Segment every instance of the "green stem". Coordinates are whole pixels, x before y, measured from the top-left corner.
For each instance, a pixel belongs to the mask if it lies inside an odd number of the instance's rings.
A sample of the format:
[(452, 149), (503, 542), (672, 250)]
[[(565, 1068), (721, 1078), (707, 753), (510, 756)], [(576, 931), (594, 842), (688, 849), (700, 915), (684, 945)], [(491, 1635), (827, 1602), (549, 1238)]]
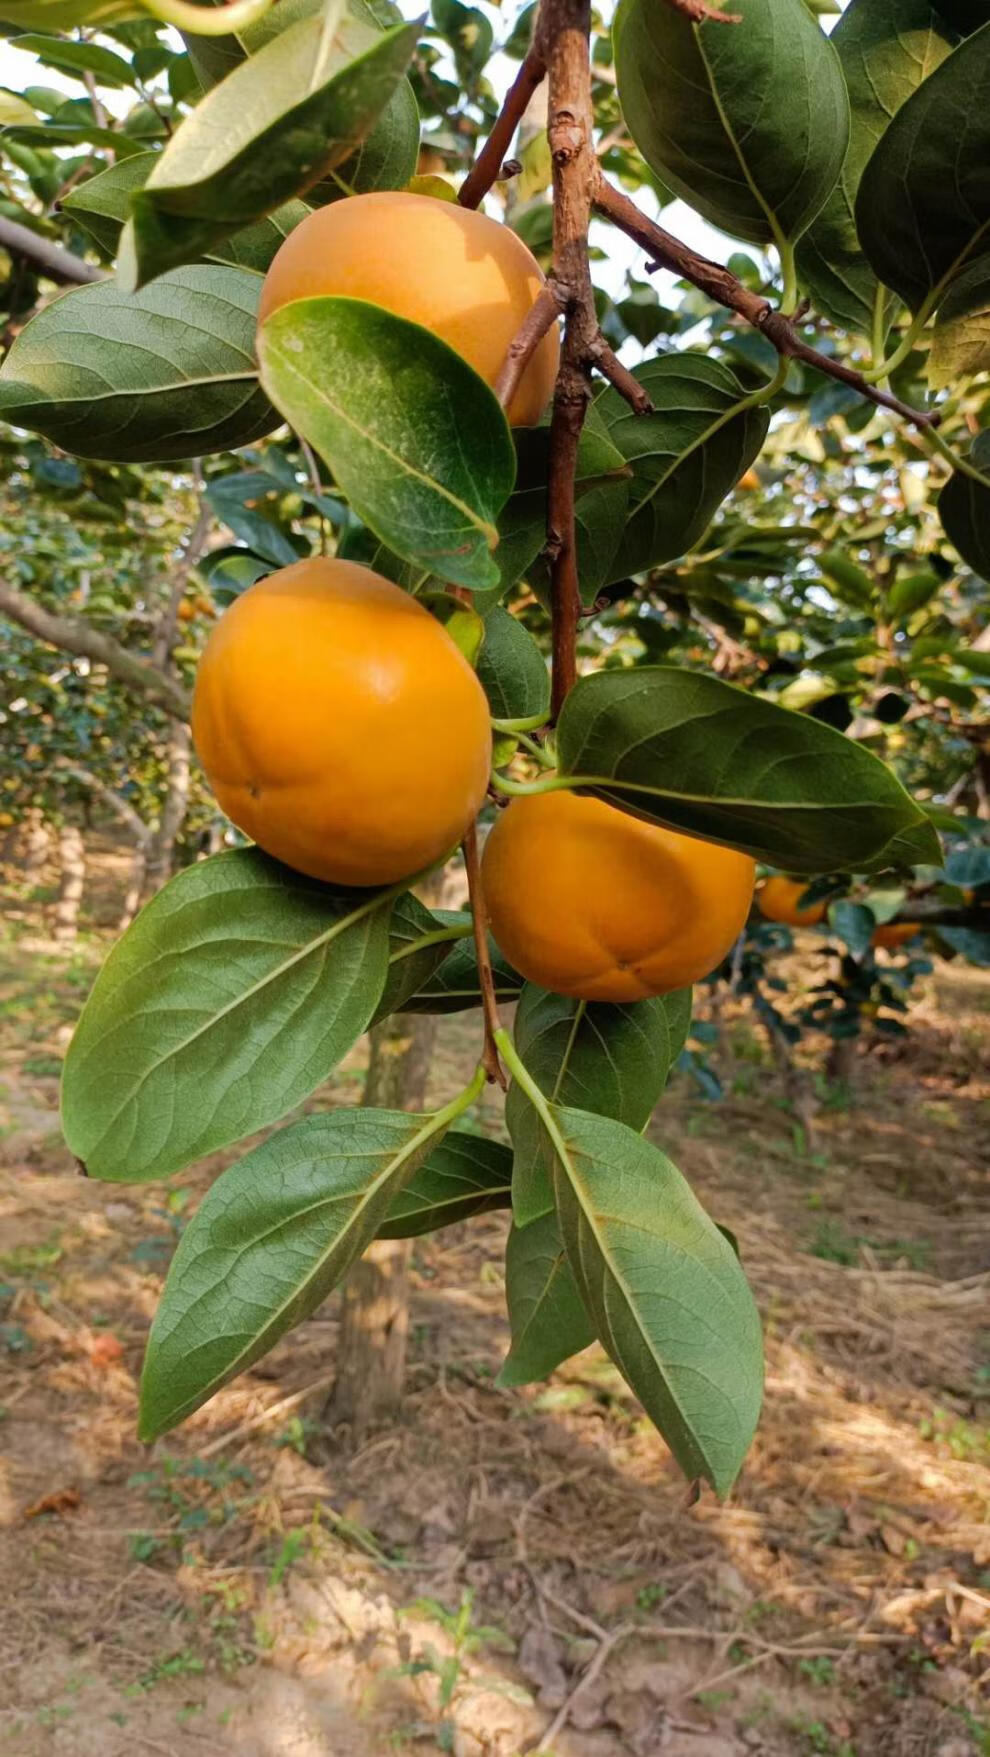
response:
[(507, 734), (513, 734), (538, 730), (547, 724), (549, 719), (549, 713), (518, 719), (503, 719), (493, 718), (491, 723), (495, 731)]
[(495, 1040), (501, 1056), (513, 1077), (536, 1111), (546, 1129), (555, 1150), (566, 1165), (569, 1157), (567, 1148), (552, 1112), (549, 1102), (529, 1073), (517, 1052), (510, 1035), (503, 1027), (495, 1033)]
[(273, 0), (228, 0), (228, 3), (215, 8), (207, 4), (199, 4), (192, 0), (139, 0), (144, 9), (162, 22), (191, 34), (215, 37), (241, 32), (261, 20), (270, 8)]
[(516, 736), (519, 742), (542, 767), (552, 771), (556, 766), (555, 760), (548, 751), (535, 740), (524, 733), (517, 733)]
[(783, 282), (781, 299), (779, 309), (781, 314), (789, 317), (793, 315), (799, 302), (799, 294), (794, 246), (788, 241), (782, 240), (777, 243)]
[(407, 1148), (407, 1157), (411, 1155), (423, 1142), (447, 1127), (473, 1103), (486, 1084), (487, 1076), (483, 1065), (479, 1062), (470, 1081), (444, 1108), (429, 1117), (423, 1129), (418, 1132)]
[(953, 448), (937, 429), (921, 430), (920, 436), (923, 444), (930, 454), (937, 454), (956, 471), (970, 478), (985, 488), (990, 489), (990, 477)]
[(887, 318), (887, 296), (886, 289), (878, 283), (874, 299), (871, 342), (871, 351), (872, 363), (874, 367), (883, 360), (888, 331)]
[(860, 375), (869, 383), (877, 383), (885, 379), (903, 363), (913, 350), (929, 319), (942, 287), (933, 291), (913, 318), (892, 355), (886, 359), (876, 360), (876, 324), (874, 328), (874, 361), (871, 367)]
[(470, 937), (473, 932), (471, 922), (450, 925), (421, 936), (390, 956), (389, 963), (394, 964), (431, 946)]

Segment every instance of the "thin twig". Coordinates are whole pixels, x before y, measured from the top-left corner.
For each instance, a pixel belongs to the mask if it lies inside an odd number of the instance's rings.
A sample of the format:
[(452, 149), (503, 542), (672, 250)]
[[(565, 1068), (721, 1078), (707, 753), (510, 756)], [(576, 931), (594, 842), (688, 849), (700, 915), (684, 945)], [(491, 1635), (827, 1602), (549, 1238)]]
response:
[(475, 163), (458, 192), (458, 201), (463, 207), (476, 208), (502, 173), (503, 165), (517, 127), (547, 71), (542, 50), (534, 40), (506, 97), (498, 117)]
[(543, 338), (548, 333), (560, 314), (561, 302), (554, 284), (548, 281), (542, 288), (519, 330), (510, 344), (494, 384), (495, 394), (503, 408), (508, 408), (529, 362)]
[(763, 296), (744, 286), (728, 269), (694, 251), (643, 214), (631, 199), (608, 183), (599, 172), (593, 198), (594, 209), (612, 222), (650, 254), (649, 268), (665, 267), (698, 288), (718, 304), (739, 314), (764, 335), (782, 358), (793, 358), (810, 365), (831, 378), (850, 386), (866, 399), (897, 414), (920, 428), (936, 427), (940, 421), (939, 413), (920, 411), (864, 379), (858, 371), (818, 351), (799, 336), (793, 320), (774, 308)]
[(58, 283), (86, 284), (108, 278), (105, 271), (87, 262), (19, 222), (0, 215), (0, 245), (16, 257), (27, 259), (46, 277)]
[(488, 919), (482, 884), (476, 820), (466, 832), (462, 845), (467, 877), (484, 1022), (484, 1040), (481, 1061), (489, 1081), (497, 1083), (503, 1090), (507, 1090), (508, 1082), (496, 1047), (495, 1034), (500, 1027), (497, 999), (488, 946)]
[(600, 1674), (608, 1658), (618, 1644), (635, 1632), (634, 1625), (622, 1625), (600, 1643), (589, 1665), (560, 1708), (553, 1721), (533, 1748), (534, 1752), (544, 1752), (550, 1750), (557, 1736), (567, 1723), (577, 1699), (587, 1690)]

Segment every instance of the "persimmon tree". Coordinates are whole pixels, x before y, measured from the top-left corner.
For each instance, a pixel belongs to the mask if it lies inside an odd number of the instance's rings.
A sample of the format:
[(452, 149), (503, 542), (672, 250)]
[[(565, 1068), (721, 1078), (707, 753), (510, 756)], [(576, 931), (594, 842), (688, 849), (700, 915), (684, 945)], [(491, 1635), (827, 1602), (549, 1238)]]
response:
[[(990, 461), (985, 440), (990, 29), (958, 2), (852, 0), (830, 38), (805, 0), (621, 0), (613, 20), (593, 18), (587, 0), (539, 0), (502, 45), (520, 67), (500, 109), (485, 75), (494, 40), (487, 13), (445, 2), (425, 32), (380, 0), (237, 0), (214, 11), (167, 0), (142, 19), (120, 0), (4, 0), (3, 15), (58, 68), (78, 68), (88, 95), (7, 124), (19, 176), (0, 239), (21, 265), (0, 386), (0, 415), (68, 453), (124, 466), (205, 463), (234, 539), (220, 563), (236, 629), (252, 582), (311, 554), (367, 565), (423, 604), (475, 668), (491, 709), (491, 772), (481, 818), (556, 791), (614, 813), (647, 847), (650, 827), (786, 874), (876, 926), (913, 918), (919, 888), (983, 937), (985, 847), (966, 882), (946, 867), (938, 832), (960, 829), (935, 770), (896, 747), (889, 695), (932, 707), (932, 742), (955, 742), (962, 796), (982, 775), (975, 713), (986, 662), (970, 615), (990, 566)], [(685, 988), (612, 999), (526, 983), (489, 938), (476, 822), (462, 834), (471, 909), (451, 916), (416, 898), (420, 870), (350, 889), (245, 846), (187, 868), (153, 899), (107, 959), (65, 1061), (64, 1132), (90, 1177), (158, 1179), (262, 1129), (268, 1136), (217, 1179), (182, 1236), (153, 1325), (142, 1382), (140, 1432), (149, 1439), (178, 1424), (318, 1305), (376, 1238), (406, 1237), (497, 1207), (512, 1207), (505, 1282), (513, 1338), (502, 1384), (538, 1378), (598, 1337), (693, 1481), (730, 1489), (758, 1421), (762, 1376), (759, 1321), (734, 1244), (644, 1130), (689, 1028)], [(374, 296), (335, 283), (333, 252), (257, 316), (272, 259), (331, 205), (393, 190), (475, 211), (501, 191), (512, 228), (549, 272), (491, 371), (482, 359), (491, 313), (456, 333), (385, 286)], [(479, 1011), (479, 1067), (469, 1084), (431, 1115), (363, 1106), (281, 1124), (375, 1020), (473, 1007)], [(674, 194), (753, 251), (707, 260), (652, 217)], [(623, 298), (595, 289), (591, 225), (638, 246), (644, 266)], [(560, 327), (560, 361), (548, 416), (513, 429), (505, 416)], [(457, 1126), (486, 1081), (505, 1086), (509, 1148)], [(572, 902), (611, 927), (607, 836), (591, 882)], [(102, 78), (135, 95), (115, 124), (93, 98)], [(278, 727), (279, 673), (261, 667), (266, 727)], [(296, 504), (273, 520), (257, 510), (275, 480)], [(35, 310), (38, 275), (80, 284)], [(682, 292), (668, 308), (646, 277), (671, 270)], [(547, 865), (534, 857), (529, 938)], [(26, 181), (62, 218), (19, 204)], [(546, 138), (530, 122), (539, 91), (547, 95)], [(688, 890), (673, 931), (691, 946)], [(271, 530), (289, 525), (289, 553), (272, 553)], [(867, 494), (890, 518), (864, 525)]]

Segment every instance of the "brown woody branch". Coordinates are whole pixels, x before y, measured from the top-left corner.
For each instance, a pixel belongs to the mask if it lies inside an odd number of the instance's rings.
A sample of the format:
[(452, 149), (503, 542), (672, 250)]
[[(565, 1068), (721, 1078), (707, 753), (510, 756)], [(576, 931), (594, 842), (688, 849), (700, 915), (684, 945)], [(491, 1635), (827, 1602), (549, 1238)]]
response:
[(532, 98), (546, 75), (546, 66), (540, 40), (534, 35), (534, 40), (506, 97), (499, 115), (475, 163), (458, 192), (459, 204), (469, 208), (477, 208), (494, 183), (499, 179), (505, 159), (517, 128)]
[(179, 683), (168, 677), (148, 661), (137, 656), (113, 637), (96, 628), (84, 619), (53, 613), (7, 584), (0, 582), (0, 615), (19, 625), (42, 642), (70, 655), (87, 658), (103, 666), (128, 689), (159, 706), (178, 720), (189, 720), (191, 700)]
[(494, 1035), (500, 1027), (497, 998), (488, 944), (488, 917), (481, 877), (477, 824), (475, 820), (465, 834), (462, 845), (468, 884), (475, 950), (478, 968), (484, 1023), (484, 1040), (481, 1061), (489, 1081), (496, 1083), (505, 1091), (508, 1084)]
[(86, 284), (107, 278), (105, 272), (16, 221), (0, 215), (0, 244), (13, 255), (30, 261), (47, 278), (62, 284)]
[(854, 369), (822, 353), (800, 338), (793, 320), (774, 308), (763, 296), (744, 286), (727, 268), (700, 255), (642, 214), (637, 205), (598, 174), (593, 200), (595, 210), (613, 222), (644, 249), (651, 258), (647, 268), (664, 267), (693, 284), (718, 304), (739, 314), (768, 339), (781, 357), (800, 360), (839, 382), (845, 383), (866, 399), (897, 414), (920, 428), (938, 426), (939, 414), (920, 411), (868, 381)]
[(533, 354), (560, 314), (561, 302), (555, 282), (546, 282), (509, 347), (493, 387), (500, 404), (505, 408), (510, 404)]

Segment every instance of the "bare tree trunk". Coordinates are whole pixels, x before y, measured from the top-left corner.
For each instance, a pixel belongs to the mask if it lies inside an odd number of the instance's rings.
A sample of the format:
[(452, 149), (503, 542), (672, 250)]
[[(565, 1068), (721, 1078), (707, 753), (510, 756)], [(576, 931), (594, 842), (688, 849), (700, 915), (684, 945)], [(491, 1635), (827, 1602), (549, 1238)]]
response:
[(40, 880), (49, 854), (49, 830), (40, 807), (31, 807), (25, 816), (23, 844), (24, 851), (23, 864), (24, 876), (30, 882), (36, 883)]
[(857, 1039), (850, 1037), (832, 1039), (826, 1063), (826, 1075), (830, 1082), (851, 1086), (855, 1069)]
[(145, 891), (149, 894), (162, 886), (172, 874), (175, 844), (184, 822), (189, 800), (191, 739), (188, 726), (174, 721), (170, 731), (168, 749), (168, 784), (159, 827), (152, 841), (147, 861)]
[(85, 867), (83, 838), (79, 827), (73, 824), (63, 824), (59, 830), (58, 847), (60, 870), (60, 889), (55, 911), (54, 938), (67, 943), (75, 938), (85, 879)]
[[(344, 1287), (338, 1350), (337, 1377), (325, 1411), (330, 1422), (348, 1424), (352, 1445), (359, 1445), (369, 1428), (396, 1411), (404, 1388), (408, 1324), (410, 1240), (376, 1240), (352, 1271)], [(371, 1054), (363, 1101), (368, 1106), (417, 1110), (423, 1107), (437, 1020), (429, 1015), (392, 1015), (371, 1031)]]

